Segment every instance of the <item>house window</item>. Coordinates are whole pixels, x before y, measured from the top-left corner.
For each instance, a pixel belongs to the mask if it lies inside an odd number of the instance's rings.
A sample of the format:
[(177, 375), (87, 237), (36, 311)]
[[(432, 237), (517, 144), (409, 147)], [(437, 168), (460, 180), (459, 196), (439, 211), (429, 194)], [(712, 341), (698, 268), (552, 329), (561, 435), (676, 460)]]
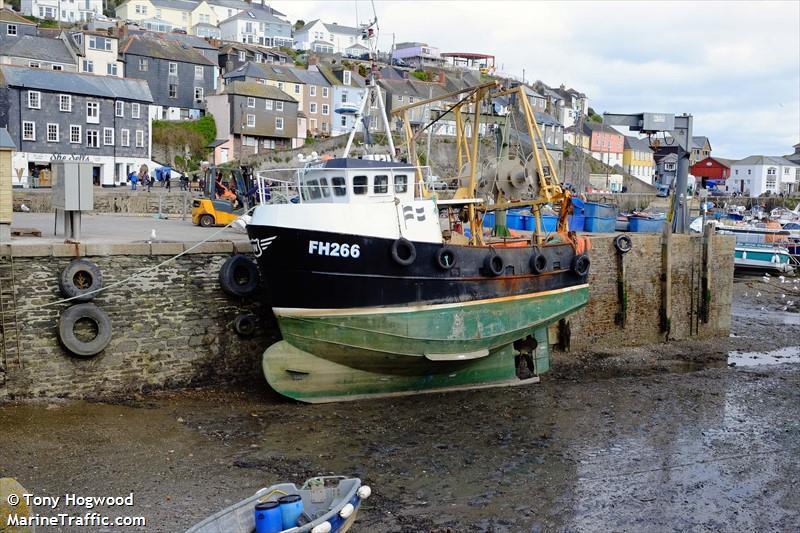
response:
[(324, 98), (328, 98), (329, 94), (329, 90), (327, 87), (323, 87), (322, 90), (322, 97)]
[(92, 148), (99, 148), (99, 134), (98, 130), (87, 130), (87, 147)]
[(342, 127), (346, 127), (347, 125), (347, 117), (346, 115), (342, 115), (341, 117), (341, 121), (340, 122)]
[(35, 123), (31, 121), (23, 121), (23, 125), (22, 132), (23, 140), (31, 141), (35, 141)]
[(114, 146), (114, 128), (103, 128), (103, 144), (107, 146)]
[(67, 95), (61, 94), (59, 97), (59, 107), (60, 111), (65, 112), (71, 112), (72, 108), (72, 99), (71, 95)]
[(327, 104), (322, 104), (322, 115), (329, 115), (329, 105)]
[(273, 110), (273, 101), (268, 99), (265, 102), (265, 109), (268, 110)]
[(239, 51), (238, 54), (239, 61), (243, 61), (242, 62), (246, 61), (246, 52), (244, 51)]
[(39, 91), (28, 91), (28, 108), (33, 109), (41, 109), (41, 95)]
[(278, 89), (283, 90), (284, 85), (283, 82), (277, 82), (277, 87)]
[(59, 142), (59, 125), (55, 123), (47, 123), (47, 142)]
[(346, 103), (348, 100), (348, 95), (347, 91), (342, 91), (341, 99), (342, 103)]
[(140, 148), (144, 147), (144, 131), (142, 130), (136, 130), (135, 134), (136, 142), (136, 148)]
[(92, 60), (88, 60), (84, 59), (82, 63), (83, 72), (92, 73), (94, 72), (94, 65)]
[(173, 99), (177, 98), (178, 86), (178, 85), (174, 83), (170, 83), (168, 86), (168, 96)]
[(176, 76), (178, 73), (178, 64), (175, 62), (169, 62), (168, 65), (168, 74), (171, 76)]
[(351, 85), (351, 73), (349, 70), (345, 70), (344, 72), (343, 70), (343, 81), (344, 85)]
[(414, 97), (410, 96), (408, 98), (409, 104), (414, 103)]
[(247, 107), (250, 108), (255, 108), (256, 102), (255, 98), (253, 97), (247, 97)]
[(17, 25), (13, 24), (8, 24), (7, 27), (7, 35), (14, 36), (18, 35), (17, 34)]
[(283, 111), (284, 109), (284, 102), (282, 101), (276, 101), (275, 104), (275, 110), (278, 111)]
[(95, 50), (99, 50), (101, 48), (98, 48), (97, 43), (97, 37), (95, 36), (89, 36), (88, 39), (88, 47), (91, 49)]
[(140, 58), (138, 61), (138, 67), (139, 71), (148, 71), (148, 60), (145, 58)]
[(195, 66), (194, 69), (194, 74), (195, 80), (202, 80), (203, 78), (203, 67), (201, 66)]
[(86, 103), (86, 123), (99, 123), (99, 104), (96, 102), (90, 102), (92, 101)]
[(316, 87), (315, 85), (311, 85), (309, 88), (309, 93), (312, 97), (316, 96)]
[(402, 95), (398, 95), (398, 103), (403, 103), (404, 99), (404, 96)]
[(120, 101), (116, 101), (115, 104), (115, 116), (118, 117), (124, 117), (124, 102)]
[(29, 68), (40, 68), (40, 63), (31, 61), (30, 63), (29, 61)]
[(275, 122), (275, 126), (276, 130), (283, 130), (284, 126), (284, 121), (283, 117), (276, 117)]
[(70, 125), (70, 143), (77, 144), (81, 143), (81, 125)]
[(132, 118), (137, 119), (141, 118), (140, 117), (140, 104), (138, 103), (132, 103), (131, 106), (131, 114)]
[(195, 87), (194, 90), (194, 96), (195, 102), (199, 103), (203, 101), (204, 97), (204, 88), (202, 87)]
[(263, 59), (263, 55), (260, 53), (256, 53), (255, 56), (255, 61), (259, 63), (261, 63)]
[(295, 94), (300, 94), (301, 90), (301, 88), (299, 84), (295, 84), (294, 86), (294, 90)]
[(59, 64), (52, 64), (51, 67), (53, 71), (63, 71), (63, 65)]
[(328, 124), (327, 122), (323, 122), (322, 125), (322, 130), (323, 132), (327, 132), (328, 130)]
[(247, 114), (246, 121), (246, 126), (251, 128), (255, 127), (256, 119), (255, 115), (253, 114)]
[(121, 137), (120, 141), (121, 145), (121, 146), (126, 147), (130, 146), (130, 131), (127, 129), (121, 129), (120, 133)]
[(315, 114), (317, 113), (317, 104), (315, 103), (310, 103), (309, 106), (309, 112)]
[(116, 64), (117, 63), (108, 63), (107, 66), (107, 75), (116, 76), (117, 76), (118, 72), (118, 68)]

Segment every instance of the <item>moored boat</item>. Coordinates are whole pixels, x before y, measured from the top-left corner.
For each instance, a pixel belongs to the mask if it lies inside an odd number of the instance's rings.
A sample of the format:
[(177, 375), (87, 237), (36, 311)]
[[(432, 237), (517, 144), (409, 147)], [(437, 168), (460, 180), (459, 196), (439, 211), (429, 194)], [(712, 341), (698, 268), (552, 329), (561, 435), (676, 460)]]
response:
[[(425, 167), (418, 165), (405, 109), (398, 110), (405, 121), (409, 164), (384, 157), (348, 158), (353, 133), (341, 158), (305, 161), (305, 166), (295, 172), (293, 186), (299, 193), (298, 204), (260, 204), (247, 228), (263, 279), (268, 287), (268, 302), (284, 338), (264, 351), (263, 370), (269, 384), (280, 393), (308, 403), (534, 382), (549, 366), (547, 327), (583, 306), (588, 300), (589, 241), (569, 231), (570, 193), (562, 190), (526, 97), (519, 88), (505, 90), (489, 83), (446, 95), (466, 108), (479, 109), (485, 99), (500, 93), (517, 96), (533, 147), (526, 161), (504, 156), (489, 176), (479, 176), (477, 127), (471, 140), (461, 131), (457, 138), (460, 187), (450, 199), (439, 198), (425, 188)], [(534, 227), (530, 238), (508, 238), (506, 216), (511, 208), (530, 208)], [(548, 202), (560, 205), (556, 232), (545, 231), (540, 209)], [(367, 100), (378, 102), (376, 113), (383, 113), (383, 95), (372, 79), (356, 117), (368, 109)], [(487, 212), (497, 214), (493, 237), (483, 236), (482, 219)], [(478, 194), (478, 178), (500, 182)], [(390, 155), (395, 153), (389, 124), (384, 115)], [(462, 152), (473, 151), (468, 164), (462, 164)]]
[(185, 533), (252, 533), (256, 531), (274, 533), (289, 531), (293, 533), (344, 533), (349, 530), (355, 521), (362, 501), (371, 495), (371, 488), (362, 484), (360, 479), (340, 476), (325, 476), (308, 479), (299, 489), (295, 484), (283, 483), (260, 489), (253, 495), (218, 512), (189, 528)]

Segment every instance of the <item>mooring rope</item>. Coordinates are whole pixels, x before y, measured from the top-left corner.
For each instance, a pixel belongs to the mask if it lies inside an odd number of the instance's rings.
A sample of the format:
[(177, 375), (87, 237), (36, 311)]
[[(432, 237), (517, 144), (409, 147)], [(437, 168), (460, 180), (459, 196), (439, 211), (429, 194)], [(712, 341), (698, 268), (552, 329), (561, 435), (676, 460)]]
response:
[[(240, 219), (237, 219), (222, 227), (207, 237), (181, 252), (155, 265), (137, 271), (133, 274), (121, 280), (106, 286), (82, 294), (52, 302), (33, 306), (36, 309), (62, 304), (79, 298), (83, 298), (89, 295), (93, 295), (122, 285), (142, 274), (156, 270), (186, 254), (212, 239)], [(247, 215), (257, 207), (256, 205), (246, 211), (242, 216)]]

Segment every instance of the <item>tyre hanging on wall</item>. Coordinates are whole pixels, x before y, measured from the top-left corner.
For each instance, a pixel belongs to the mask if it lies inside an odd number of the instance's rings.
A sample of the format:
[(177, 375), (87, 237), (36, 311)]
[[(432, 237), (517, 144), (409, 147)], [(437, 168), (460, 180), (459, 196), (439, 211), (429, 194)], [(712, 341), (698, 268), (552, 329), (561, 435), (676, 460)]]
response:
[(86, 259), (75, 259), (63, 270), (59, 278), (59, 289), (62, 295), (66, 298), (74, 298), (73, 302), (89, 302), (96, 296), (92, 293), (102, 287), (103, 277), (98, 265)]
[(624, 254), (632, 250), (632, 242), (631, 238), (627, 235), (622, 234), (618, 236), (614, 239), (614, 245), (616, 249), (619, 253)]
[(234, 255), (227, 259), (220, 268), (219, 275), (219, 280), (222, 290), (231, 296), (244, 298), (252, 296), (257, 292), (260, 280), (258, 268), (254, 261), (244, 255)]
[[(58, 329), (58, 338), (64, 348), (74, 355), (83, 358), (88, 358), (98, 354), (106, 348), (111, 340), (112, 330), (110, 321), (106, 313), (93, 303), (82, 303), (70, 307), (64, 310), (59, 318)], [(75, 332), (76, 323), (81, 320), (87, 320), (94, 324), (96, 335), (89, 339), (78, 337)]]
[(435, 256), (437, 266), (443, 270), (450, 270), (456, 264), (457, 260), (454, 250), (448, 247), (441, 247), (437, 252)]
[(505, 266), (502, 258), (494, 252), (491, 252), (484, 260), (484, 270), (487, 275), (494, 277), (500, 276), (504, 271)]
[(233, 322), (233, 327), (237, 334), (243, 337), (250, 337), (256, 332), (257, 326), (257, 316), (250, 314), (241, 314), (236, 316)]

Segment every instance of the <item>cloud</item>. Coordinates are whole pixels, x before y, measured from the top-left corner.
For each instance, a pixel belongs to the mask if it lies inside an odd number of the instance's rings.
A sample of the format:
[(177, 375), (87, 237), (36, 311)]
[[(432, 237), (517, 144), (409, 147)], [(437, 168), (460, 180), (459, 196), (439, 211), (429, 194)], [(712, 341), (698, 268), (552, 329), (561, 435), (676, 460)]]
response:
[[(791, 146), (800, 140), (800, 2), (658, 2), (579, 2), (429, 1), (375, 1), (380, 29), (379, 49), (390, 50), (393, 34), (396, 41), (424, 41), (444, 51), (472, 51), (494, 54), (503, 71), (531, 80), (539, 79), (551, 85), (567, 84), (586, 93), (594, 110), (622, 113), (648, 111), (691, 113), (695, 116), (695, 134), (710, 136), (716, 155), (738, 158), (757, 153), (777, 155), (791, 152)], [(281, 0), (271, 3), (291, 20), (316, 18), (353, 26), (372, 17), (371, 2), (335, 1), (314, 2)]]

